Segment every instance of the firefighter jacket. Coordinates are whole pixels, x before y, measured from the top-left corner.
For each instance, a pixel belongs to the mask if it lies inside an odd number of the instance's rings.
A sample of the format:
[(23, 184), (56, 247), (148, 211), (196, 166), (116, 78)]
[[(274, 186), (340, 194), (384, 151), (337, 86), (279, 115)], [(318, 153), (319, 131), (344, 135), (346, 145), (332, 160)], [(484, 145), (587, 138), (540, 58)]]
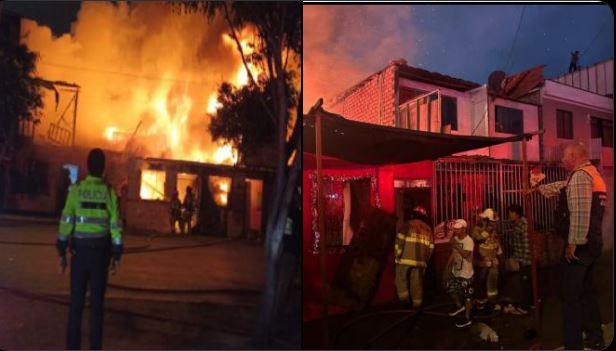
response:
[(476, 264), (481, 267), (490, 267), (498, 265), (498, 261), (497, 256), (503, 253), (500, 245), (498, 235), (496, 231), (489, 232), (484, 228), (480, 226), (473, 227), (472, 237), (475, 242), (479, 244), (476, 257)]
[(397, 233), (395, 244), (395, 263), (400, 264), (418, 267), (426, 267), (434, 248), (431, 228), (421, 220), (413, 219), (408, 222), (408, 226), (403, 226), (402, 231)]
[(111, 237), (113, 255), (115, 260), (119, 260), (122, 252), (122, 222), (119, 215), (119, 209), (117, 197), (113, 189), (100, 178), (88, 175), (84, 180), (70, 187), (66, 202), (60, 222), (57, 245), (60, 256), (64, 256), (70, 236), (74, 239), (89, 239)]

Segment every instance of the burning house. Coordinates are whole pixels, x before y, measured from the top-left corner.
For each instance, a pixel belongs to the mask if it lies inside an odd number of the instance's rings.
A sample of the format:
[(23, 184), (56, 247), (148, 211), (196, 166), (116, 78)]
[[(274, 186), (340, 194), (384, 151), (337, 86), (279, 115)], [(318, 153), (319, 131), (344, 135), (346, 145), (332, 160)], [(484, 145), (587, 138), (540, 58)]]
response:
[[(221, 105), (217, 100), (217, 87), (225, 80), (237, 88), (248, 84), (248, 74), (232, 38), (227, 34), (225, 21), (217, 17), (209, 23), (201, 14), (180, 14), (159, 3), (117, 4), (84, 2), (69, 33), (57, 36), (47, 27), (25, 18), (10, 22), (19, 24), (22, 43), (38, 54), (37, 73), (41, 83), (44, 106), (39, 123), (24, 123), (19, 132), (19, 154), (3, 172), (1, 204), (5, 211), (46, 213), (59, 213), (66, 187), (84, 177), (87, 172), (85, 165), (88, 150), (98, 146), (107, 153), (106, 180), (121, 197), (123, 211), (128, 227), (137, 230), (168, 232), (170, 228), (168, 217), (169, 198), (176, 188), (182, 201), (187, 186), (193, 187), (198, 209), (192, 219), (193, 227), (206, 234), (237, 236), (262, 233), (267, 211), (267, 194), (273, 178), (273, 159), (270, 149), (252, 150), (238, 163), (237, 149), (230, 143), (214, 141), (208, 130), (209, 122)], [(248, 28), (238, 33), (246, 56), (251, 53), (254, 37)], [(248, 63), (251, 74), (259, 76), (258, 68)], [(102, 27), (114, 30), (101, 31)]]

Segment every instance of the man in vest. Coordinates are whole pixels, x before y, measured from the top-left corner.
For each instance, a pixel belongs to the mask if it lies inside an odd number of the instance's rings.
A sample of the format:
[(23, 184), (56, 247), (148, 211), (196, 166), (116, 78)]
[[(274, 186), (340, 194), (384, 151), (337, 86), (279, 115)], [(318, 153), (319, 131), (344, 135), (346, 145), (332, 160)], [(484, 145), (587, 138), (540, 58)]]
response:
[(395, 282), (397, 294), (400, 301), (407, 302), (412, 298), (412, 306), (417, 309), (421, 307), (422, 302), (423, 284), (423, 276), (434, 247), (433, 243), (432, 232), (426, 210), (420, 206), (416, 206), (411, 213), (411, 219), (399, 228), (395, 243)]
[(67, 349), (81, 349), (81, 319), (87, 286), (89, 285), (91, 298), (90, 349), (102, 349), (104, 298), (107, 281), (110, 258), (113, 257), (111, 267), (112, 275), (118, 271), (122, 249), (122, 229), (117, 197), (113, 189), (102, 181), (105, 164), (105, 155), (101, 149), (94, 149), (89, 153), (87, 162), (89, 174), (85, 179), (70, 188), (60, 223), (57, 245), (59, 256), (59, 270), (63, 274), (66, 268), (66, 251), (70, 245), (71, 261), (70, 307), (67, 336)]
[(562, 285), (561, 290), (563, 307), (564, 337), (564, 349), (583, 349), (582, 327), (586, 328), (590, 348), (600, 350), (605, 347), (601, 328), (600, 312), (593, 280), (595, 262), (602, 250), (602, 221), (607, 199), (606, 186), (599, 172), (589, 161), (589, 155), (585, 143), (573, 143), (565, 147), (562, 162), (564, 166), (570, 173), (567, 180), (539, 186), (535, 189), (545, 196), (560, 196), (556, 219), (556, 229), (563, 237), (566, 243), (562, 268)]

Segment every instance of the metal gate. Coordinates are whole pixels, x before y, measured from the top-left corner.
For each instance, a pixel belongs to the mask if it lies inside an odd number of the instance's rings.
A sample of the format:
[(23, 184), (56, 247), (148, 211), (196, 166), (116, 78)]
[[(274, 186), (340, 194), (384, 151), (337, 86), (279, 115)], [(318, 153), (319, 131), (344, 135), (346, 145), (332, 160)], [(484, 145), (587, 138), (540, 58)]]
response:
[[(501, 240), (506, 258), (511, 255), (511, 239), (507, 208), (512, 204), (517, 204), (523, 207), (523, 184), (522, 163), (508, 160), (497, 160), (485, 157), (452, 157), (436, 160), (434, 170), (433, 203), (433, 219), (435, 224), (461, 218), (466, 220), (470, 229), (476, 224), (478, 215), (486, 208), (492, 208), (497, 212), (500, 218), (500, 226)], [(553, 223), (553, 213), (557, 204), (557, 197), (546, 198), (535, 192), (531, 197), (534, 225), (534, 231), (545, 232), (551, 230)], [(528, 162), (529, 169), (539, 165), (546, 176), (542, 184), (566, 179), (567, 172), (561, 167), (533, 162)]]

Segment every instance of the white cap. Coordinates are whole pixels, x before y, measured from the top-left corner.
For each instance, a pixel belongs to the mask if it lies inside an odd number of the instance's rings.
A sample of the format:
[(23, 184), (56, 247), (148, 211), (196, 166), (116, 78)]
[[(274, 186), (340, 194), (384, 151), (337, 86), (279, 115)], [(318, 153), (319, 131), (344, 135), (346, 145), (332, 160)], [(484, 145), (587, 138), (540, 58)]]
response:
[(413, 211), (416, 212), (423, 214), (424, 216), (428, 216), (427, 215), (426, 209), (423, 206), (419, 205), (413, 208)]
[(458, 229), (467, 228), (467, 223), (465, 220), (461, 219), (456, 219), (458, 220), (455, 220), (453, 225), (453, 229)]
[(491, 221), (495, 221), (497, 220), (496, 215), (493, 209), (489, 208), (486, 208), (480, 215), (479, 213), (479, 217), (487, 219)]

